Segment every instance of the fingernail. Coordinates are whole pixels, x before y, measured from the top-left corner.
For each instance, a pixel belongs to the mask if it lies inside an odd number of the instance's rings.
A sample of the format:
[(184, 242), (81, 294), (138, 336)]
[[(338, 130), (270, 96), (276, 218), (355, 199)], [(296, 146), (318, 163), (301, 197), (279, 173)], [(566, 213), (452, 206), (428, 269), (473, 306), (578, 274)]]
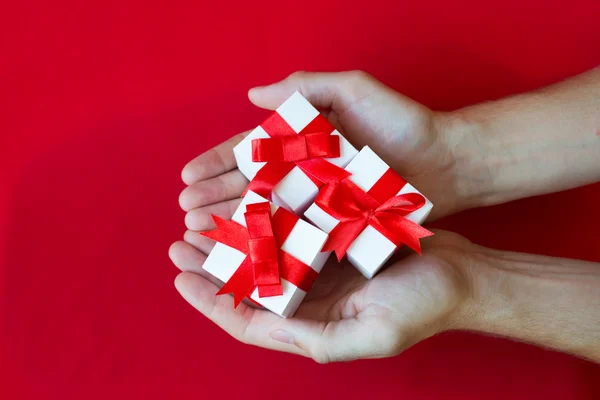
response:
[(270, 337), (275, 340), (281, 342), (290, 344), (294, 344), (295, 343), (294, 336), (290, 333), (284, 330), (276, 330), (272, 332), (271, 331)]

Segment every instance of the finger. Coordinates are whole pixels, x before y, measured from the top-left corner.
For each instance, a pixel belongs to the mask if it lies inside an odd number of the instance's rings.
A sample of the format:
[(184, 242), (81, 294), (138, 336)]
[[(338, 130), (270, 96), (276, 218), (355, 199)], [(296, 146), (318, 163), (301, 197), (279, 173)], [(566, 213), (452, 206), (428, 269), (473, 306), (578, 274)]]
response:
[(206, 271), (202, 269), (202, 266), (206, 260), (207, 256), (187, 243), (179, 241), (172, 244), (169, 249), (169, 256), (176, 267), (183, 271), (193, 272), (202, 276), (216, 285), (221, 286), (221, 282)]
[(196, 182), (217, 176), (236, 168), (236, 163), (232, 149), (250, 132), (248, 131), (237, 135), (220, 144), (200, 155), (188, 163), (182, 170), (182, 179), (185, 184), (190, 185)]
[(215, 228), (214, 222), (210, 214), (212, 214), (224, 219), (229, 220), (241, 203), (242, 199), (238, 198), (236, 199), (230, 200), (194, 209), (188, 212), (185, 217), (185, 225), (189, 230), (200, 231), (210, 230)]
[(288, 352), (310, 357), (320, 363), (351, 360), (368, 357), (382, 357), (390, 355), (390, 344), (395, 342), (380, 334), (385, 330), (370, 327), (355, 318), (338, 321), (322, 322), (306, 319), (292, 318), (284, 319), (268, 311), (255, 309), (243, 304), (234, 309), (232, 296), (215, 296), (219, 288), (201, 276), (188, 272), (183, 272), (176, 277), (175, 286), (182, 296), (196, 309), (223, 329), (229, 334), (241, 342), (275, 350)]
[(297, 72), (282, 81), (266, 86), (252, 88), (248, 94), (250, 101), (259, 107), (274, 110), (297, 90), (313, 105), (318, 108), (330, 108), (340, 111), (347, 108), (356, 101), (385, 86), (364, 72), (357, 71), (331, 73), (327, 72), (312, 73), (308, 72)]
[[(174, 264), (182, 271), (197, 274), (206, 279), (218, 288), (222, 287), (224, 283), (203, 269), (202, 267), (207, 257), (208, 252), (198, 251), (197, 249), (191, 248), (188, 243), (180, 242), (174, 242), (169, 249), (169, 255)], [(245, 299), (243, 303), (253, 308), (257, 308), (257, 305)], [(202, 237), (202, 236), (196, 233), (197, 236)]]
[[(236, 339), (246, 343), (270, 349), (288, 352), (310, 357), (320, 363), (363, 358), (364, 352), (361, 347), (353, 344), (357, 339), (366, 344), (371, 338), (369, 332), (357, 335), (358, 327), (364, 331), (364, 327), (357, 325), (354, 319), (326, 322), (297, 318), (284, 319), (266, 310), (256, 310), (245, 304), (240, 304), (237, 309), (234, 309), (232, 296), (215, 296), (219, 286), (210, 281), (210, 277), (197, 275), (188, 272), (184, 272), (176, 278), (175, 284), (179, 292), (189, 303)], [(193, 255), (186, 256), (193, 259)], [(185, 266), (181, 269), (186, 271)]]
[(218, 288), (207, 280), (200, 276), (189, 272), (183, 272), (175, 279), (175, 286), (184, 299), (200, 312), (215, 323), (233, 337), (245, 343), (275, 350), (305, 355), (301, 349), (292, 343), (287, 343), (273, 339), (269, 334), (272, 329), (276, 330), (287, 321), (272, 313), (264, 310), (254, 309), (244, 304), (241, 304), (235, 309), (232, 296), (224, 295), (215, 296)]
[(325, 363), (341, 361), (347, 361), (365, 358), (377, 358), (389, 356), (394, 352), (390, 350), (395, 344), (396, 339), (387, 334), (387, 330), (367, 324), (358, 318), (352, 318), (326, 322), (309, 321), (295, 318), (287, 320), (287, 324), (280, 331), (274, 332), (270, 335), (276, 340), (282, 340), (287, 343), (293, 343), (308, 354), (312, 358), (319, 363)]
[(327, 114), (326, 117), (331, 124), (338, 130), (338, 132), (344, 133), (344, 131), (342, 127), (342, 125), (339, 119), (339, 114), (335, 112), (332, 112), (328, 113), (322, 112), (323, 115)]
[(196, 208), (240, 197), (248, 183), (247, 179), (243, 175), (239, 170), (235, 169), (216, 177), (194, 183), (184, 189), (180, 194), (179, 201), (181, 208), (185, 211), (189, 211)]
[(201, 252), (205, 254), (209, 254), (212, 250), (216, 242), (202, 235), (198, 232), (189, 230), (184, 233), (184, 241), (195, 248)]

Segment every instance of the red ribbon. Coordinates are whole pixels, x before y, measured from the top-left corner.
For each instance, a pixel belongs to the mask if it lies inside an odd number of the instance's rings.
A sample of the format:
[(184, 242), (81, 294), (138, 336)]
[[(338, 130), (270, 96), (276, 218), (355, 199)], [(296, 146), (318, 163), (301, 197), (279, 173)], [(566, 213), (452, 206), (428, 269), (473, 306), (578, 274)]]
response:
[(422, 207), (425, 203), (425, 199), (421, 194), (411, 193), (394, 196), (382, 203), (349, 180), (345, 179), (337, 184), (326, 185), (320, 192), (315, 202), (322, 209), (333, 217), (340, 221), (330, 233), (323, 251), (334, 250), (339, 261), (345, 255), (350, 245), (369, 224), (396, 245), (405, 244), (421, 255), (421, 249), (419, 239), (433, 235), (433, 233), (404, 217), (410, 213)]
[(282, 295), (283, 291), (280, 278), (283, 278), (304, 291), (309, 291), (318, 274), (315, 270), (282, 250), (280, 248), (297, 222), (299, 218), (280, 207), (271, 218), (269, 202), (246, 205), (247, 211), (244, 215), (246, 220), (247, 228), (235, 222), (225, 220), (213, 215), (216, 226), (215, 230), (200, 233), (203, 235), (238, 250), (247, 256), (232, 276), (217, 293), (217, 295), (232, 293), (234, 297), (234, 305), (236, 308), (245, 297), (249, 297), (256, 287), (260, 298)]
[(267, 162), (258, 172), (245, 191), (251, 190), (264, 197), (269, 198), (273, 189), (296, 165), (319, 187), (327, 183), (335, 183), (349, 176), (347, 171), (323, 159), (340, 157), (340, 136), (331, 134), (335, 128), (320, 114), (306, 127), (297, 134), (276, 111), (260, 125), (269, 134), (270, 138), (252, 140), (252, 162)]

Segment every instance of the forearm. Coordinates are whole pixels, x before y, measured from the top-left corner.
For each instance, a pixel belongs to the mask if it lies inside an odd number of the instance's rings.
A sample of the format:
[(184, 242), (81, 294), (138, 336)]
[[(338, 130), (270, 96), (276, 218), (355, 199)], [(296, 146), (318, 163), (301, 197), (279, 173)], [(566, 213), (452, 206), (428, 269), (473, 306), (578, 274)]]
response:
[(471, 265), (465, 267), (470, 278), (472, 291), (470, 299), (457, 315), (456, 327), (507, 337), (574, 354), (600, 363), (600, 264), (573, 260), (491, 250), (478, 247), (479, 251), (475, 251), (470, 257)]
[(600, 180), (600, 67), (591, 71), (552, 86), (536, 91), (462, 109), (447, 115), (449, 130), (454, 132), (454, 149), (456, 162), (462, 165), (463, 176), (470, 207), (496, 204), (520, 198), (563, 190), (595, 182)]

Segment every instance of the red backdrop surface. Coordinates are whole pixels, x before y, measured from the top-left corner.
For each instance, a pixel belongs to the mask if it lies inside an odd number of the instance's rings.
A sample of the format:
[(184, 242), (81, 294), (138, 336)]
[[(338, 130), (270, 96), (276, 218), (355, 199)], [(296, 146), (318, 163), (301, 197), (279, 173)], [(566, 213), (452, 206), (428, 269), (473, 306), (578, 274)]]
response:
[[(166, 256), (170, 243), (182, 237), (184, 215), (176, 203), (181, 189), (180, 170), (188, 160), (233, 134), (255, 126), (267, 113), (252, 107), (245, 97), (248, 87), (277, 80), (296, 70), (327, 70), (364, 69), (396, 89), (436, 109), (449, 110), (555, 82), (600, 64), (599, 1), (551, 1), (453, 2), (440, 0), (363, 2), (343, 0), (286, 2), (118, 1), (29, 1), (3, 2), (0, 13), (0, 188), (0, 280), (0, 397), (4, 399), (180, 398), (304, 399), (309, 398), (375, 398), (545, 399), (600, 398), (600, 367), (581, 360), (523, 344), (466, 333), (447, 333), (419, 344), (396, 358), (320, 366), (309, 360), (239, 344), (180, 299), (172, 284), (177, 271)], [(480, 244), (504, 249), (600, 261), (598, 224), (600, 220), (600, 185), (463, 213), (437, 224), (461, 233)]]

